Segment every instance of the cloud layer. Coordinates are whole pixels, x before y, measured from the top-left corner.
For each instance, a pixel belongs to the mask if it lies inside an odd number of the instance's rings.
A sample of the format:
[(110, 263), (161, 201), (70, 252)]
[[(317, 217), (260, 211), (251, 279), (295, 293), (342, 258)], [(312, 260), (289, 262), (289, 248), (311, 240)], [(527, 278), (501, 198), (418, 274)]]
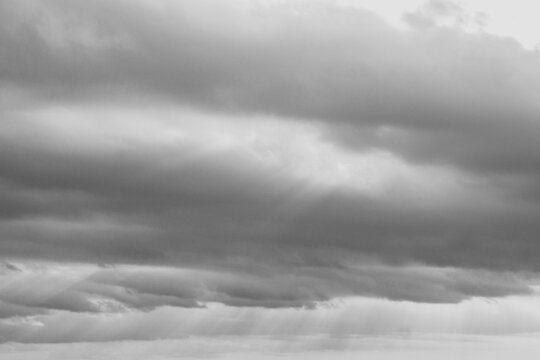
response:
[[(0, 320), (24, 321), (46, 314), (114, 314), (170, 307), (198, 309), (217, 302), (231, 307), (314, 308), (332, 300), (357, 296), (427, 303), (456, 303), (477, 297), (494, 298), (533, 293), (532, 280), (539, 269), (537, 235), (540, 231), (539, 182), (540, 157), (539, 55), (511, 39), (484, 33), (477, 17), (448, 2), (433, 1), (405, 17), (408, 29), (396, 29), (371, 12), (334, 2), (170, 1), (0, 1), (0, 255), (5, 264), (0, 270)], [(42, 271), (17, 265), (30, 263), (44, 265)], [(58, 284), (55, 291), (42, 284)]]

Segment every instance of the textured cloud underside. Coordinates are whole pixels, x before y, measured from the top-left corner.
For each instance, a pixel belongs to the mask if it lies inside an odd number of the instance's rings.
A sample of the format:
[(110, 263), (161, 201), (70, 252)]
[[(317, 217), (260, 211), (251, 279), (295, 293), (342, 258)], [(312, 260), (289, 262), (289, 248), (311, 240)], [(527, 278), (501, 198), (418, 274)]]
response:
[(162, 308), (198, 309), (217, 304), (234, 308), (316, 308), (344, 298), (361, 297), (435, 304), (532, 294), (539, 265), (540, 126), (538, 52), (524, 49), (514, 40), (471, 29), (460, 9), (438, 1), (406, 16), (408, 29), (395, 29), (373, 13), (333, 2), (260, 3), (248, 1), (24, 1), (0, 0), (0, 255), (4, 265), (0, 271), (0, 331), (29, 326), (38, 317), (111, 315), (158, 311)]

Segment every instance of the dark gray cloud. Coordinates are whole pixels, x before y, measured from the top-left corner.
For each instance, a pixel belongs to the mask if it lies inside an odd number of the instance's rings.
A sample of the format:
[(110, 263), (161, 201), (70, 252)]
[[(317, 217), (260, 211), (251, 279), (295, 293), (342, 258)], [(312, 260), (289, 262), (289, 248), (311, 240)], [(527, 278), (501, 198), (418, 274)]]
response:
[(41, 131), (41, 136), (32, 138), (35, 121), (11, 122), (1, 133), (1, 196), (5, 199), (0, 230), (3, 240), (0, 244), (1, 253), (6, 256), (103, 263), (186, 264), (208, 266), (235, 256), (260, 259), (261, 264), (299, 266), (312, 264), (316, 266), (339, 267), (345, 253), (366, 254), (399, 264), (418, 261), (434, 265), (500, 269), (537, 269), (538, 250), (531, 235), (538, 231), (538, 210), (509, 195), (498, 202), (481, 203), (482, 193), (495, 186), (481, 182), (472, 188), (454, 205), (427, 205), (399, 195), (380, 199), (348, 189), (310, 190), (306, 181), (292, 178), (285, 173), (278, 173), (233, 148), (189, 160), (189, 154), (196, 153), (196, 145), (181, 142), (173, 145), (135, 143), (126, 146), (124, 139), (87, 147), (78, 143), (62, 143), (65, 139), (46, 126)]
[(397, 268), (373, 263), (345, 269), (300, 268), (293, 271), (275, 267), (263, 272), (253, 263), (253, 271), (249, 273), (230, 266), (217, 270), (204, 270), (191, 268), (126, 266), (102, 269), (74, 264), (25, 270), (17, 273), (2, 275), (3, 284), (0, 300), (2, 318), (15, 318), (61, 311), (76, 313), (125, 313), (135, 310), (150, 311), (160, 307), (200, 308), (212, 303), (220, 303), (234, 307), (251, 307), (274, 308), (302, 307), (310, 309), (326, 304), (333, 299), (355, 296), (381, 297), (393, 300), (435, 303), (455, 303), (474, 297), (485, 297), (489, 298), (532, 293), (532, 289), (517, 276), (510, 273), (465, 270), (453, 268), (442, 269), (419, 266)]
[[(146, 310), (164, 306), (195, 308), (210, 302), (253, 307), (312, 307), (323, 301), (355, 295), (434, 303), (455, 303), (474, 296), (491, 297), (530, 293), (530, 288), (505, 271), (538, 271), (540, 217), (538, 184), (540, 126), (538, 122), (539, 58), (536, 52), (523, 49), (515, 40), (469, 31), (462, 22), (472, 21), (458, 7), (438, 1), (407, 17), (412, 29), (397, 30), (369, 12), (328, 3), (316, 4), (259, 5), (249, 1), (232, 5), (195, 1), (147, 3), (120, 1), (0, 1), (0, 91), (6, 95), (0, 103), (0, 251), (1, 257), (82, 263), (146, 265), (150, 270), (134, 274), (105, 269), (76, 284), (67, 282), (63, 292), (45, 294), (39, 286), (2, 292), (0, 313), (7, 317), (57, 309), (85, 313)], [(316, 146), (347, 157), (382, 153), (407, 170), (382, 192), (360, 191), (352, 186), (315, 187), (308, 176), (297, 176), (305, 162), (295, 150), (282, 150), (292, 165), (281, 165), (278, 152), (296, 140), (275, 140), (272, 146), (246, 138), (292, 136), (296, 126), (312, 126), (318, 131), (302, 150), (317, 160)], [(309, 166), (305, 171), (334, 179), (335, 173), (324, 168), (316, 171)], [(283, 134), (267, 134), (260, 122), (283, 128)], [(173, 108), (169, 117), (147, 110), (161, 107)], [(351, 184), (383, 169), (365, 170)], [(180, 269), (193, 271), (194, 279), (182, 278)], [(358, 268), (367, 258), (378, 266)], [(164, 274), (151, 266), (177, 268)], [(411, 264), (427, 265), (412, 270)]]
[[(211, 5), (205, 2), (186, 2), (156, 6), (119, 2), (55, 1), (47, 4), (4, 1), (2, 41), (2, 77), (7, 84), (43, 95), (64, 98), (77, 94), (82, 98), (139, 93), (152, 96), (168, 96), (181, 103), (234, 112), (275, 114), (291, 118), (307, 118), (328, 123), (332, 139), (354, 147), (372, 146), (391, 150), (413, 161), (450, 164), (474, 171), (537, 173), (537, 138), (539, 134), (537, 97), (540, 81), (538, 74), (539, 58), (536, 52), (523, 49), (515, 40), (484, 34), (466, 32), (460, 25), (467, 16), (462, 9), (448, 2), (434, 1), (408, 18), (422, 18), (424, 22), (441, 17), (456, 19), (457, 24), (402, 31), (394, 29), (372, 14), (361, 10), (333, 5), (296, 3), (287, 5), (264, 6), (242, 1), (239, 6)], [(377, 132), (390, 127), (390, 135), (376, 136), (372, 142), (361, 141), (364, 133)], [(219, 19), (207, 21), (212, 12), (221, 13)]]
[(46, 313), (48, 309), (36, 307), (32, 307), (10, 303), (0, 302), (0, 319), (7, 319), (19, 317), (24, 317), (33, 316)]
[[(338, 336), (351, 333), (374, 333), (386, 328), (401, 331), (407, 326), (426, 322), (410, 311), (416, 308), (427, 310), (440, 308), (452, 310), (474, 306), (475, 301), (449, 307), (448, 303), (455, 303), (474, 297), (501, 298), (509, 295), (530, 294), (531, 290), (516, 274), (412, 266), (401, 268), (390, 267), (375, 263), (365, 264), (354, 269), (338, 270), (305, 269), (292, 272), (274, 268), (271, 273), (261, 274), (232, 271), (231, 267), (218, 271), (163, 267), (124, 266), (103, 268), (81, 264), (51, 264), (35, 263), (20, 271), (0, 278), (3, 287), (0, 296), (0, 341), (31, 342), (112, 341), (116, 340), (173, 338), (197, 335), (236, 334), (289, 334), (329, 332)], [(348, 296), (365, 296), (359, 304), (365, 303), (351, 316), (347, 307), (339, 309)], [(488, 308), (489, 318), (493, 320), (493, 308)], [(326, 301), (335, 296), (340, 298), (336, 301)], [(432, 304), (416, 304), (417, 300)], [(532, 326), (537, 328), (537, 321), (532, 321)], [(330, 322), (320, 321), (328, 316)], [(515, 296), (500, 301), (511, 301)], [(397, 301), (379, 300), (380, 297)]]

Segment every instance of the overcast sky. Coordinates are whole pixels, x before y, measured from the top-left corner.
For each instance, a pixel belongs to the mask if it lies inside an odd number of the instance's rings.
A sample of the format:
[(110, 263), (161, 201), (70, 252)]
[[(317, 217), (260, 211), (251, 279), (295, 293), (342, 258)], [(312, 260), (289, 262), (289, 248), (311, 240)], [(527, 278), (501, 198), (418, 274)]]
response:
[[(44, 350), (32, 356), (61, 350), (47, 343), (62, 343), (74, 353), (88, 351), (74, 343), (132, 341), (130, 349), (110, 347), (110, 353), (132, 354), (139, 340), (154, 341), (165, 357), (179, 355), (168, 348), (177, 340), (190, 349), (188, 356), (227, 356), (248, 346), (260, 358), (285, 351), (293, 359), (333, 351), (345, 358), (351, 351), (411, 347), (405, 358), (420, 359), (422, 351), (443, 352), (466, 341), (497, 341), (503, 352), (520, 348), (522, 354), (532, 354), (530, 338), (514, 338), (515, 334), (540, 332), (540, 51), (540, 37), (534, 1), (360, 0), (226, 0), (0, 0), (0, 342), (0, 350), (16, 360), (32, 342)], [(394, 337), (423, 335), (407, 345)], [(429, 342), (435, 336), (453, 336), (437, 346)], [(213, 346), (207, 344), (226, 336), (233, 340)], [(475, 358), (490, 346), (471, 349)], [(380, 359), (400, 355), (382, 352)]]

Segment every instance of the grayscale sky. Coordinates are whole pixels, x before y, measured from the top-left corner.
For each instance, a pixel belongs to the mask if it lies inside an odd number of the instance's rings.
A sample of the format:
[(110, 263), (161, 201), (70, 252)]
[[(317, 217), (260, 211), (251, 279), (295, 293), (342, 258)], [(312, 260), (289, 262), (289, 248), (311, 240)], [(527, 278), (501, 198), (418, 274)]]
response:
[(533, 356), (540, 326), (540, 29), (537, 23), (538, 5), (533, 1), (361, 0), (0, 0), (0, 355), (12, 359), (81, 358), (97, 350), (102, 358), (168, 358), (187, 357), (324, 359), (328, 358), (419, 359), (443, 356), (498, 359), (508, 355)]

